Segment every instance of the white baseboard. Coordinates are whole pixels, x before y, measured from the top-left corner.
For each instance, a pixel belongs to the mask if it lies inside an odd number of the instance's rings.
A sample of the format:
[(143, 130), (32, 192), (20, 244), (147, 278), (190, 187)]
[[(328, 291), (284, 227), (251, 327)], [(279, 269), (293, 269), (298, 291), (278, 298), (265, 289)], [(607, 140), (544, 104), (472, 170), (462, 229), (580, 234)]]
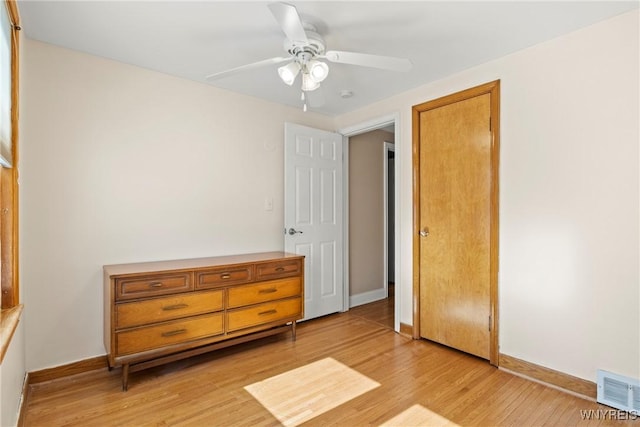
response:
[(361, 305), (377, 301), (383, 299), (387, 298), (387, 289), (382, 288), (354, 295), (349, 296), (349, 307), (352, 308)]

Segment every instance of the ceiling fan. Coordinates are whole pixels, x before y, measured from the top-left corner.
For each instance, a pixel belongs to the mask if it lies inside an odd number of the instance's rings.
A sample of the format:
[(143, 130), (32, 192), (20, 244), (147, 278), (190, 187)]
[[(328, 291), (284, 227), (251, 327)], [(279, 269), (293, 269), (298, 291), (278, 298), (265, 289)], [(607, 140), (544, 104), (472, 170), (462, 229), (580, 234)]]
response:
[(325, 42), (314, 26), (302, 21), (295, 6), (286, 3), (278, 2), (267, 5), (286, 36), (284, 47), (289, 56), (283, 57), (275, 57), (208, 75), (207, 80), (219, 79), (242, 72), (270, 65), (288, 63), (278, 68), (278, 74), (285, 84), (291, 86), (301, 73), (301, 97), (304, 111), (307, 111), (306, 97), (305, 93), (314, 91), (320, 87), (320, 83), (325, 80), (329, 72), (329, 68), (325, 60), (330, 62), (356, 65), (394, 71), (409, 71), (413, 65), (408, 59), (353, 52), (332, 50), (325, 51)]

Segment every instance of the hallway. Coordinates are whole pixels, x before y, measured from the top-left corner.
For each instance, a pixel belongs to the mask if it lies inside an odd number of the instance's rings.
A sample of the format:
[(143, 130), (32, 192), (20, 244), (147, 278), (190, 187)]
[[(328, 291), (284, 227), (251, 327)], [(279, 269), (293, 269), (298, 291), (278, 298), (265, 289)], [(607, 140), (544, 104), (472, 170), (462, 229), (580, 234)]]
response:
[(350, 309), (349, 314), (353, 316), (357, 316), (376, 323), (393, 330), (394, 328), (395, 291), (395, 283), (389, 283), (388, 286), (389, 293), (387, 298), (370, 303), (358, 306)]

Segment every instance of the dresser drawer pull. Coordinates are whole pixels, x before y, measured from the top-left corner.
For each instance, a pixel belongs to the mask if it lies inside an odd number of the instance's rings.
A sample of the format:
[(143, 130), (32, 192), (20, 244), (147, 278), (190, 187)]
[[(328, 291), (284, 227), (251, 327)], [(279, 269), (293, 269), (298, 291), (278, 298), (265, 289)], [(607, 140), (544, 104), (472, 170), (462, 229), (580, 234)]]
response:
[(231, 278), (231, 274), (227, 273), (224, 273), (220, 275), (221, 279), (227, 279)]
[(149, 284), (149, 287), (156, 288), (162, 287), (163, 285), (163, 283), (161, 282), (153, 282)]
[(275, 270), (276, 272), (280, 272), (285, 270), (285, 268), (283, 267), (277, 267)]
[(179, 335), (187, 332), (187, 329), (185, 328), (181, 329), (179, 329), (162, 333), (162, 337), (169, 337)]
[(260, 312), (257, 314), (261, 316), (264, 315), (269, 315), (277, 313), (277, 310), (273, 309), (265, 311), (262, 312)]
[(257, 292), (260, 294), (266, 294), (278, 292), (276, 288), (270, 288), (268, 289), (261, 289)]
[(181, 309), (189, 307), (188, 306), (188, 304), (186, 304), (182, 303), (182, 304), (169, 305), (169, 306), (162, 307), (163, 312), (164, 311), (168, 311)]

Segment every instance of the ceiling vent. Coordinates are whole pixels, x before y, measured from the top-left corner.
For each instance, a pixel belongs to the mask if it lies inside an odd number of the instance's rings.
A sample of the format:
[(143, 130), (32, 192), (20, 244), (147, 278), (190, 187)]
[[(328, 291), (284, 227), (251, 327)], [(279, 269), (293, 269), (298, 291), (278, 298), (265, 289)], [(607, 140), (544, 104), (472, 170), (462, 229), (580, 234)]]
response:
[(598, 370), (597, 375), (597, 402), (622, 410), (628, 411), (636, 414), (640, 413), (640, 380), (612, 373), (602, 370)]

